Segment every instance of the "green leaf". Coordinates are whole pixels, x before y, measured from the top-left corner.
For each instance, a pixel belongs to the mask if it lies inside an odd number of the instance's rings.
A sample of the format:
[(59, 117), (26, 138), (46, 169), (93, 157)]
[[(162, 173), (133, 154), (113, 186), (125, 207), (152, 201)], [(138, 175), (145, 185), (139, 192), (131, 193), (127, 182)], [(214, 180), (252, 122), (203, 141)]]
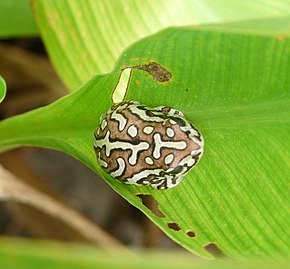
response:
[(96, 1), (92, 0), (86, 1), (33, 0), (33, 6), (42, 37), (53, 62), (57, 70), (70, 90), (74, 90), (78, 88), (98, 73), (110, 72), (121, 52), (131, 44), (143, 37), (170, 26), (193, 25), (236, 21), (253, 19), (274, 16), (283, 16), (290, 15), (290, 0), (269, 0), (265, 1), (257, 0), (221, 0), (217, 1), (205, 0), (181, 0), (177, 1), (169, 0), (122, 0), (114, 1), (102, 0)]
[(23, 36), (34, 36), (38, 34), (38, 32), (34, 18), (29, 4), (29, 0), (1, 0), (0, 5), (0, 38), (9, 38)]
[(0, 76), (0, 103), (2, 102), (5, 97), (6, 93), (6, 84), (4, 79)]
[[(290, 68), (289, 33), (284, 31), (290, 26), (290, 19), (267, 19), (267, 20), (248, 22), (243, 30), (243, 24), (197, 27), (171, 28), (144, 39), (126, 50), (111, 74), (97, 76), (81, 89), (49, 106), (0, 122), (0, 149), (5, 150), (24, 145), (42, 146), (64, 151), (80, 160), (97, 172), (121, 195), (141, 210), (164, 231), (167, 235), (187, 249), (206, 258), (213, 258), (208, 246), (215, 246), (227, 255), (237, 259), (242, 256), (263, 256), (281, 258), (289, 255), (289, 211), (290, 109)], [(127, 186), (116, 181), (104, 173), (96, 163), (92, 140), (94, 129), (98, 125), (100, 115), (106, 111), (111, 104), (111, 96), (120, 76), (121, 67), (145, 64), (152, 61), (159, 63), (171, 73), (172, 77), (168, 82), (162, 83), (156, 81), (144, 70), (134, 69), (131, 79), (126, 98), (139, 101), (149, 106), (164, 105), (172, 106), (184, 112), (186, 117), (201, 131), (205, 140), (205, 154), (196, 168), (192, 170), (180, 185), (170, 190), (160, 191), (147, 187)], [(151, 195), (157, 202), (164, 217), (157, 216), (141, 203), (142, 195)]]
[(157, 250), (151, 251), (146, 251), (132, 252), (130, 256), (123, 253), (117, 250), (105, 251), (95, 247), (79, 244), (60, 243), (44, 241), (18, 240), (3, 237), (0, 241), (0, 257), (2, 268), (25, 269), (45, 269), (49, 268), (60, 269), (66, 268), (75, 269), (104, 268), (108, 269), (131, 268), (136, 268), (175, 269), (188, 269), (192, 268), (199, 269), (215, 268), (220, 269), (246, 269), (253, 268), (257, 269), (276, 268), (289, 268), (286, 262), (282, 263), (278, 263), (270, 260), (262, 261), (244, 261), (241, 263), (235, 263), (231, 261), (208, 262), (197, 259), (186, 253), (169, 251), (165, 252), (161, 252)]

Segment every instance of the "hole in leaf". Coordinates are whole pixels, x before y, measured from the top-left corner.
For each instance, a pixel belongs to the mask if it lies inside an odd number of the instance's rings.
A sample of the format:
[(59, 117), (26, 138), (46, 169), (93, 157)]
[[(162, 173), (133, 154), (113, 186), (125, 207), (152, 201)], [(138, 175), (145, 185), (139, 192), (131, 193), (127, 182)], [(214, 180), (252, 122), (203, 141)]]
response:
[(182, 230), (181, 229), (177, 223), (173, 222), (169, 222), (168, 224), (167, 222), (168, 227), (173, 230), (176, 231)]
[(112, 95), (112, 99), (113, 103), (118, 103), (123, 101), (126, 95), (130, 80), (131, 76), (132, 68), (128, 67), (130, 68), (126, 68), (122, 69), (117, 85), (116, 85)]
[(150, 62), (150, 63), (143, 65), (137, 66), (134, 68), (148, 72), (153, 78), (155, 80), (159, 82), (166, 82), (170, 80), (172, 76), (172, 74), (164, 67), (158, 63), (154, 62)]
[(194, 231), (192, 230), (188, 231), (187, 232), (186, 234), (188, 234), (186, 235), (192, 238), (194, 238), (196, 235)]
[(204, 245), (204, 249), (214, 256), (217, 257), (221, 257), (226, 255), (221, 251), (223, 250), (219, 249), (217, 245), (213, 243), (211, 243), (207, 244), (205, 247)]
[[(154, 80), (158, 81), (159, 82), (166, 82), (170, 80), (172, 76), (172, 74), (164, 67), (158, 63), (156, 62), (150, 62), (150, 63), (142, 65), (131, 66), (123, 68), (121, 71), (118, 81), (117, 85), (116, 85), (112, 95), (112, 99), (113, 103), (117, 103), (122, 102), (125, 98), (129, 85), (131, 77), (132, 71), (133, 69), (137, 69), (142, 70), (150, 74)], [(139, 84), (140, 82), (135, 81)]]
[(164, 218), (165, 217), (161, 211), (159, 210), (158, 203), (152, 195), (146, 194), (138, 194), (137, 197), (141, 199), (142, 204), (148, 208), (154, 215), (160, 218)]

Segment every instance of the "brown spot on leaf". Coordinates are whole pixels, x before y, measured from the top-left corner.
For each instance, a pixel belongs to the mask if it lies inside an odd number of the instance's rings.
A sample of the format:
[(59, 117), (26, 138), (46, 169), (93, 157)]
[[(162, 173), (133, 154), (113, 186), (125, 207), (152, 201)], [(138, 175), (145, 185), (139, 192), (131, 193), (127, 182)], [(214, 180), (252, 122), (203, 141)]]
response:
[(159, 209), (158, 203), (152, 195), (146, 194), (137, 194), (136, 196), (141, 199), (142, 204), (148, 208), (154, 215), (160, 218), (164, 218), (165, 217), (161, 211)]
[(172, 74), (164, 67), (158, 63), (156, 62), (150, 62), (150, 63), (133, 67), (134, 68), (148, 72), (153, 78), (155, 80), (159, 82), (166, 82), (170, 80), (172, 76)]
[(216, 257), (222, 257), (226, 255), (221, 251), (223, 250), (219, 249), (217, 245), (213, 243), (210, 243), (205, 246), (204, 247), (206, 251), (207, 251), (211, 254)]
[(187, 232), (186, 234), (188, 234), (186, 235), (192, 238), (194, 238), (196, 235), (194, 231), (192, 230), (188, 231)]
[(182, 230), (181, 229), (177, 223), (173, 222), (169, 222), (168, 224), (167, 222), (168, 227), (173, 230), (176, 231)]

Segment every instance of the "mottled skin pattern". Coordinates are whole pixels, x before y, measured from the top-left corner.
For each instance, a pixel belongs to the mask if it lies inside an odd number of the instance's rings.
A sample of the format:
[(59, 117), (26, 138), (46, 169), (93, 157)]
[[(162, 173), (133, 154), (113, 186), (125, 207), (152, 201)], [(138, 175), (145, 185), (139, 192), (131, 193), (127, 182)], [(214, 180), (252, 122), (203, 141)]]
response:
[(101, 118), (101, 122), (95, 131), (94, 146), (98, 161), (105, 171), (113, 177), (126, 184), (141, 185), (149, 185), (157, 189), (165, 189), (174, 187), (181, 181), (188, 172), (190, 168), (196, 164), (202, 155), (203, 151), (203, 139), (200, 133), (186, 120), (181, 112), (175, 109), (163, 106), (154, 108), (149, 108), (134, 101), (126, 101), (115, 105)]

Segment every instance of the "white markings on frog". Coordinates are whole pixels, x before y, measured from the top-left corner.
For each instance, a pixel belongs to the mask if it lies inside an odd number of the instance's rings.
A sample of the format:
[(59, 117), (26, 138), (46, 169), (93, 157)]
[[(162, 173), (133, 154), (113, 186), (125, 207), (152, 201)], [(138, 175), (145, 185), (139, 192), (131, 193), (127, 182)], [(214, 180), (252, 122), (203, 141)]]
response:
[(174, 154), (168, 154), (165, 158), (164, 163), (167, 165), (171, 164), (174, 158)]
[(152, 122), (164, 122), (164, 119), (158, 116), (149, 116), (147, 115), (145, 110), (140, 109), (135, 105), (129, 105), (128, 107), (132, 113), (136, 115), (140, 118), (145, 121)]
[(146, 163), (150, 165), (153, 165), (154, 163), (151, 157), (146, 157), (145, 160)]
[(149, 135), (153, 132), (154, 128), (151, 126), (147, 126), (143, 128), (143, 131), (144, 133)]
[(117, 121), (118, 121), (118, 128), (120, 132), (124, 130), (125, 126), (126, 126), (127, 120), (122, 114), (118, 113), (115, 111), (114, 110), (111, 116), (111, 118)]
[[(188, 156), (184, 157), (180, 162), (180, 165), (188, 165), (189, 167), (194, 165), (196, 162), (196, 160), (190, 156)], [(193, 150), (191, 153), (192, 156), (194, 156), (199, 152), (201, 151), (198, 150)]]
[(105, 168), (109, 167), (108, 166), (108, 163), (103, 160), (102, 159), (100, 155), (100, 151), (98, 154), (98, 161), (100, 165), (101, 166)]
[(175, 133), (173, 129), (168, 127), (166, 130), (166, 132), (167, 136), (172, 138), (173, 136), (174, 138)]
[(104, 130), (107, 125), (107, 122), (104, 118), (101, 123), (101, 130)]
[[(147, 177), (152, 175), (159, 176), (160, 172), (164, 171), (162, 170), (164, 169), (149, 169), (141, 171), (140, 172), (135, 174), (130, 178), (126, 179), (128, 180), (128, 184), (138, 185), (138, 183), (137, 183), (140, 179), (147, 178)], [(149, 183), (148, 180), (147, 182)]]
[[(126, 182), (127, 184), (138, 185), (142, 184), (143, 185), (150, 185), (154, 187), (155, 188), (163, 189), (170, 188), (174, 186), (180, 182), (184, 177), (185, 176), (181, 174), (179, 175), (168, 175), (166, 179), (166, 182), (164, 182), (164, 176), (161, 176), (161, 173), (165, 172), (165, 173), (169, 172), (169, 169), (164, 171), (164, 169), (145, 169), (147, 170), (140, 171), (140, 172), (133, 175), (133, 176), (129, 178), (128, 177)], [(145, 180), (150, 176), (155, 176), (155, 178), (150, 180), (151, 181)], [(165, 186), (160, 186), (160, 184), (162, 184), (165, 183)], [(140, 179), (144, 179), (141, 182)]]
[(123, 158), (119, 157), (120, 158), (117, 158), (118, 167), (117, 170), (114, 171), (110, 173), (112, 177), (117, 177), (121, 176), (124, 171), (126, 167), (125, 162)]
[[(187, 126), (183, 126), (179, 128), (184, 132), (188, 132), (189, 133), (189, 137), (193, 139), (193, 140), (197, 140), (195, 139), (200, 136), (200, 135), (197, 130), (196, 130), (189, 125)], [(200, 143), (202, 148), (203, 148), (203, 143), (204, 145), (203, 139)]]
[(138, 132), (138, 130), (136, 126), (135, 125), (131, 125), (128, 129), (127, 131), (129, 135), (133, 138), (137, 136)]
[(155, 133), (153, 137), (155, 145), (153, 153), (153, 157), (158, 160), (161, 156), (161, 149), (164, 148), (168, 148), (172, 149), (181, 150), (185, 149), (187, 146), (186, 142), (184, 141), (163, 141), (161, 140), (161, 136), (159, 133)]
[(109, 157), (111, 153), (112, 150), (120, 150), (118, 149), (125, 150), (130, 150), (131, 154), (128, 160), (129, 164), (132, 165), (136, 165), (137, 161), (137, 156), (140, 151), (142, 151), (146, 150), (150, 147), (149, 143), (145, 142), (141, 142), (136, 145), (133, 144), (129, 142), (117, 141), (110, 141), (109, 139), (110, 135), (110, 131), (107, 131), (107, 132), (104, 138), (99, 140), (95, 140), (94, 142), (94, 146), (100, 148), (105, 147), (105, 153), (107, 157)]

